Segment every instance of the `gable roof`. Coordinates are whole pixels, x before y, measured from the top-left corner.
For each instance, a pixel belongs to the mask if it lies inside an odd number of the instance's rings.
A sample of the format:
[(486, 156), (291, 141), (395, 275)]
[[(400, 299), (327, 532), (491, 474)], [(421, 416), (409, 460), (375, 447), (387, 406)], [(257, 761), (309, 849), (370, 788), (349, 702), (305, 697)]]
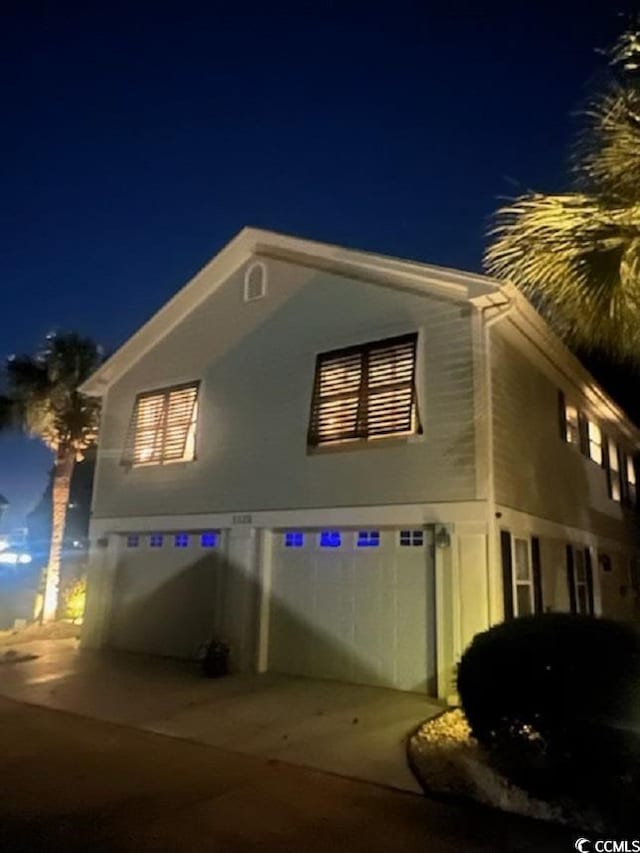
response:
[(469, 302), (479, 308), (510, 306), (509, 318), (529, 340), (534, 342), (541, 355), (554, 363), (569, 382), (578, 387), (593, 407), (617, 421), (625, 434), (640, 446), (640, 431), (569, 350), (521, 292), (514, 285), (499, 282), (486, 276), (285, 235), (265, 230), (245, 227), (230, 242), (113, 354), (80, 388), (86, 394), (99, 397), (133, 365), (224, 283), (234, 271), (253, 257), (273, 258), (316, 269), (320, 269), (380, 286), (427, 295), (434, 295), (462, 302)]
[(113, 354), (80, 388), (86, 394), (99, 397), (137, 361), (224, 283), (235, 270), (254, 256), (270, 257), (318, 269), (322, 269), (382, 286), (447, 297), (459, 301), (494, 292), (500, 286), (483, 276), (351, 249), (247, 227), (242, 230), (204, 267)]

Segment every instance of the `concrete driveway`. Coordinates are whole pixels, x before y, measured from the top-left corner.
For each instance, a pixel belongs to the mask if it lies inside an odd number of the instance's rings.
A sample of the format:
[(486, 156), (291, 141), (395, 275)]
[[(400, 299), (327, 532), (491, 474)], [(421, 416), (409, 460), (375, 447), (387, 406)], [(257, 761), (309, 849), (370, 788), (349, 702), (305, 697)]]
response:
[(467, 805), (441, 802), (260, 757), (246, 755), (45, 708), (24, 705), (0, 698), (0, 776), (4, 782), (0, 805), (0, 850), (12, 853), (139, 853), (146, 850), (156, 853), (254, 853), (325, 853), (337, 851), (352, 853), (449, 853), (456, 850), (471, 853), (562, 853), (573, 849), (575, 834), (554, 826)]
[(441, 711), (439, 705), (417, 694), (276, 675), (236, 675), (217, 680), (203, 679), (195, 665), (133, 655), (79, 651), (75, 639), (34, 642), (15, 647), (17, 651), (38, 655), (32, 660), (0, 665), (0, 696), (198, 742), (268, 759), (274, 759), (408, 791), (420, 791), (406, 765), (404, 738), (424, 719)]

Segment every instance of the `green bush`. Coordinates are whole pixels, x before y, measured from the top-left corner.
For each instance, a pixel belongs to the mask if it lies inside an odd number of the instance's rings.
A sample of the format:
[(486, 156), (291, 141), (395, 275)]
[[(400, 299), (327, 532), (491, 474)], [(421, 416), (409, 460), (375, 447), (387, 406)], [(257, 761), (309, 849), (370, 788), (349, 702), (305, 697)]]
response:
[(61, 614), (62, 618), (70, 620), (76, 623), (81, 621), (83, 617), (85, 608), (87, 583), (87, 578), (85, 574), (68, 582), (63, 589), (61, 597), (62, 601)]
[(457, 678), (458, 693), (473, 734), (486, 749), (499, 769), (531, 793), (540, 797), (569, 796), (588, 802), (618, 798), (621, 786), (636, 785), (640, 778), (640, 634), (632, 626), (592, 617), (563, 614), (550, 614), (511, 620), (476, 636), (460, 662)]

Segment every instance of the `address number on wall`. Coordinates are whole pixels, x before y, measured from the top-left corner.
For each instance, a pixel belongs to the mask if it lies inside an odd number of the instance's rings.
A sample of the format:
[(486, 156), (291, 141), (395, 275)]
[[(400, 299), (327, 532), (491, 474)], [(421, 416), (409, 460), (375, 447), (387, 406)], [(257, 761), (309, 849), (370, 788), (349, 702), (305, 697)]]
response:
[(232, 516), (232, 522), (234, 525), (239, 524), (252, 524), (252, 514), (239, 514)]

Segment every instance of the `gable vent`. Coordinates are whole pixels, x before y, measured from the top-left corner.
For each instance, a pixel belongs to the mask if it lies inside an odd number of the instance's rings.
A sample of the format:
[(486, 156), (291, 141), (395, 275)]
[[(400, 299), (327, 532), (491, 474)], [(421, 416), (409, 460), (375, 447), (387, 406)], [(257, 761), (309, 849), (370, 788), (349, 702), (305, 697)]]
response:
[(248, 302), (263, 298), (266, 294), (267, 288), (267, 270), (264, 262), (255, 262), (248, 267), (245, 273), (244, 282), (244, 301)]

